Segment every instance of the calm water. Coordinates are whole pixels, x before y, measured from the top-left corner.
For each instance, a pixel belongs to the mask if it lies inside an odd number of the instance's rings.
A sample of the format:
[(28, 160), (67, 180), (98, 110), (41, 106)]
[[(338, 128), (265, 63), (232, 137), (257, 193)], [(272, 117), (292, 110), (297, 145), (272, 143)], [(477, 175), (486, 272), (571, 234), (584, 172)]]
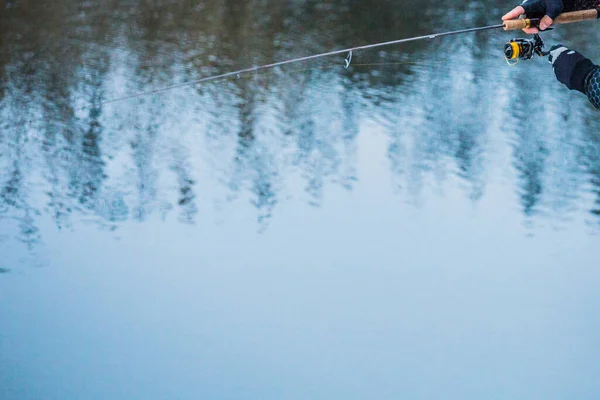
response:
[[(278, 1), (4, 0), (0, 2), (0, 399), (396, 399), (400, 398), (597, 399), (600, 392), (600, 248), (600, 115), (581, 94), (567, 91), (555, 81), (548, 63), (539, 59), (508, 68), (502, 57), (503, 44), (515, 34), (488, 32), (358, 52), (347, 71), (343, 55), (201, 85), (194, 85), (125, 101), (105, 103), (116, 98), (243, 68), (335, 49), (496, 22), (512, 2), (418, 1)], [(600, 62), (600, 32), (594, 22), (560, 28), (544, 36), (549, 44), (561, 41)]]

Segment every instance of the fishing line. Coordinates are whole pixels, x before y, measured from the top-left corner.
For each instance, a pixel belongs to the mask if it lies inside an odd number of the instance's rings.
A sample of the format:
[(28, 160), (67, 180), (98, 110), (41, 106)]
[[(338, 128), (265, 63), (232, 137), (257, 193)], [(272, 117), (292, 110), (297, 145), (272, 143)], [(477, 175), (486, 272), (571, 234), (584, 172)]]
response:
[[(104, 105), (141, 97), (148, 95), (155, 94), (171, 90), (188, 86), (192, 86), (199, 83), (206, 82), (207, 77), (201, 79), (182, 83), (139, 93), (109, 100), (100, 103), (100, 105)], [(358, 67), (381, 66), (417, 65), (422, 65), (435, 63), (430, 61), (408, 61), (404, 62), (370, 63), (356, 63), (351, 66)], [(320, 67), (316, 67), (300, 69), (295, 69), (288, 71), (291, 73), (298, 73), (314, 71), (315, 70), (344, 69), (344, 66), (322, 66)], [(251, 75), (254, 78), (261, 78), (269, 75), (273, 72), (265, 72)], [(239, 79), (249, 77), (247, 73), (242, 76), (236, 77)], [(231, 76), (217, 76), (223, 79), (230, 78)], [(211, 80), (217, 80), (217, 77), (211, 77)], [(222, 74), (226, 75), (230, 74)]]
[[(419, 65), (432, 64), (432, 61), (407, 61), (405, 62), (400, 62), (366, 63), (355, 63), (351, 65), (354, 67), (386, 66), (411, 65)], [(298, 69), (292, 69), (285, 72), (294, 73), (298, 73), (309, 72), (317, 70), (345, 69), (345, 66), (332, 65), (330, 66), (324, 66), (308, 68)], [(244, 77), (240, 76), (239, 79), (245, 78), (246, 77), (259, 78), (271, 75), (273, 72), (266, 72), (250, 75), (244, 75)]]

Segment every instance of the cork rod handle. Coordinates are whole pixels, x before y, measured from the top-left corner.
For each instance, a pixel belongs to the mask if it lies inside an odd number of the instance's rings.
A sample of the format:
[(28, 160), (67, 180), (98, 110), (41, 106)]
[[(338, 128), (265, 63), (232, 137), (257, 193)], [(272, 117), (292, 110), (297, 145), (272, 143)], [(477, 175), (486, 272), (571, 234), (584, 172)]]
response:
[[(596, 19), (600, 18), (600, 9), (591, 9), (587, 10), (563, 13), (554, 19), (554, 24), (566, 24)], [(529, 19), (518, 19), (506, 21), (504, 23), (504, 30), (507, 31), (523, 29), (533, 27), (537, 27), (539, 23), (539, 19)]]

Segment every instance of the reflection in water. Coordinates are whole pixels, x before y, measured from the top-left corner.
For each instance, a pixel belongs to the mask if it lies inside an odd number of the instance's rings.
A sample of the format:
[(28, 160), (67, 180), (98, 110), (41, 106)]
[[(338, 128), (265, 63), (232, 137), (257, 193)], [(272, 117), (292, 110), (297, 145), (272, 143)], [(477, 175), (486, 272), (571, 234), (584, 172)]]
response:
[[(6, 1), (0, 13), (0, 219), (18, 224), (17, 238), (31, 248), (41, 240), (37, 220), (44, 215), (51, 216), (59, 229), (70, 227), (70, 219), (85, 216), (111, 231), (128, 219), (143, 221), (156, 212), (164, 217), (175, 211), (182, 222), (196, 223), (200, 197), (208, 197), (230, 199), (250, 197), (263, 228), (273, 218), (289, 176), (301, 177), (310, 205), (321, 206), (328, 184), (352, 190), (358, 179), (358, 138), (366, 124), (387, 134), (387, 160), (399, 192), (421, 202), (425, 187), (440, 185), (450, 174), (461, 178), (468, 198), (475, 202), (486, 195), (487, 171), (500, 152), (498, 145), (510, 142), (520, 204), (526, 218), (570, 218), (594, 196), (592, 208), (586, 211), (597, 224), (600, 217), (600, 139), (596, 114), (581, 100), (554, 85), (547, 66), (538, 61), (512, 70), (502, 66), (500, 49), (504, 37), (481, 34), (355, 54), (353, 69), (343, 70), (341, 59), (324, 60), (118, 103), (103, 104), (107, 99), (241, 68), (339, 48), (416, 35), (430, 31), (441, 11), (430, 1), (409, 4), (397, 0), (372, 4), (338, 0), (285, 3), (214, 0), (195, 2), (160, 1), (56, 2)], [(450, 2), (443, 11), (451, 15), (439, 29), (451, 28), (455, 16), (474, 26), (487, 24), (490, 13), (501, 14), (495, 2)], [(568, 41), (582, 44), (582, 33), (574, 30)], [(221, 190), (207, 183), (209, 175), (219, 180)], [(568, 98), (573, 110), (564, 110)]]

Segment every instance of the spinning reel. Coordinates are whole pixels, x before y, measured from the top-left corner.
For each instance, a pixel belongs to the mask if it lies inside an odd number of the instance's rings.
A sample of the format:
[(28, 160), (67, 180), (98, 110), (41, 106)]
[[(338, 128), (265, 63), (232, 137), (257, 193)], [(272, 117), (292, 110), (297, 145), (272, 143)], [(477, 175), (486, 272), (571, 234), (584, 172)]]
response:
[(539, 34), (535, 34), (532, 39), (523, 39), (521, 38), (513, 39), (506, 44), (504, 48), (504, 53), (506, 61), (511, 65), (515, 65), (521, 60), (528, 60), (534, 57), (536, 54), (541, 57), (549, 56), (549, 52), (544, 51), (544, 42)]

